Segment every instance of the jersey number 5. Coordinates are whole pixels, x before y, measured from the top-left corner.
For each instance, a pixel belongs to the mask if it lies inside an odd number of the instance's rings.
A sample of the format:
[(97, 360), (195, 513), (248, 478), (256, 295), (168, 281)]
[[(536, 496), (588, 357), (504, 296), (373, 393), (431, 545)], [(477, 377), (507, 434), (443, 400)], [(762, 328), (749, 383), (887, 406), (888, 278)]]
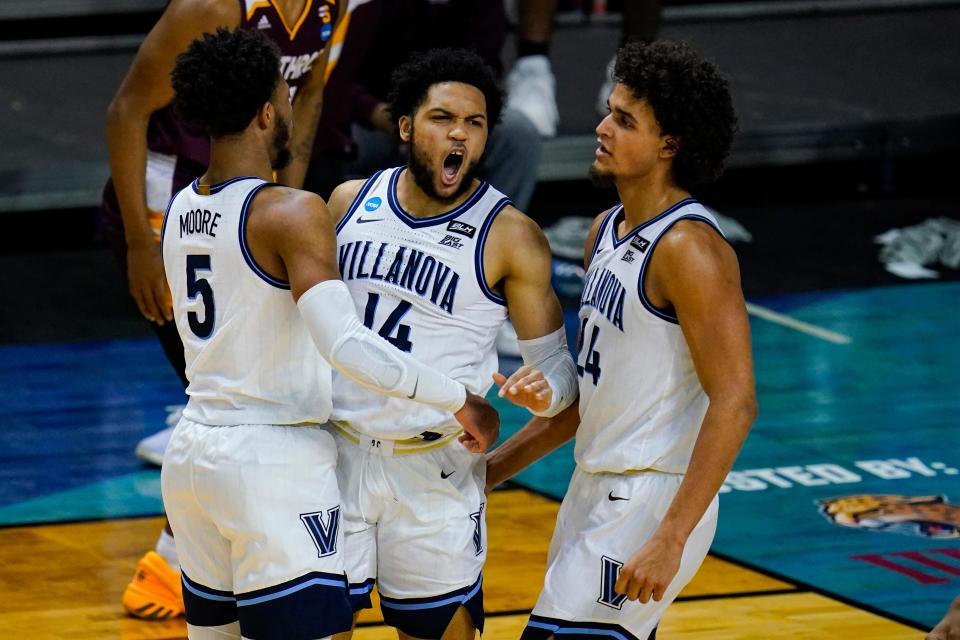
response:
[[(398, 305), (385, 320), (378, 333), (382, 337), (402, 351), (409, 352), (413, 349), (410, 339), (410, 325), (400, 324), (400, 320), (405, 316), (412, 306), (409, 301), (400, 301)], [(364, 314), (364, 325), (369, 329), (373, 330), (373, 326), (380, 295), (370, 292)]]
[[(591, 375), (594, 386), (596, 386), (601, 373), (599, 352), (594, 349), (598, 338), (599, 331), (599, 327), (595, 325), (592, 331), (589, 346), (585, 353), (583, 349), (587, 319), (583, 318), (581, 322), (580, 330), (578, 334), (578, 357), (576, 367), (579, 378), (583, 376), (585, 372)], [(581, 364), (581, 356), (583, 356), (582, 360), (583, 364)]]
[(203, 302), (203, 321), (195, 311), (188, 312), (187, 316), (190, 329), (198, 338), (207, 339), (213, 332), (215, 312), (213, 291), (208, 281), (204, 278), (197, 278), (197, 272), (212, 272), (210, 255), (186, 255), (187, 294), (192, 303), (199, 294)]

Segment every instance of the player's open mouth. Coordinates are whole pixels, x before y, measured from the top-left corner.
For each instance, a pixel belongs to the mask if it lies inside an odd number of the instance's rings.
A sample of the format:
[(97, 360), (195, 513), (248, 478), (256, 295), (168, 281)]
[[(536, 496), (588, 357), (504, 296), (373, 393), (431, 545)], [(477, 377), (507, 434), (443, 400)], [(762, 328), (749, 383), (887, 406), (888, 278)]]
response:
[(599, 159), (604, 157), (608, 157), (612, 154), (602, 145), (604, 144), (599, 144), (598, 148), (596, 149), (595, 154), (596, 158)]
[(460, 177), (460, 173), (464, 162), (464, 149), (453, 149), (444, 159), (441, 175), (442, 181), (445, 186), (451, 186), (455, 185)]

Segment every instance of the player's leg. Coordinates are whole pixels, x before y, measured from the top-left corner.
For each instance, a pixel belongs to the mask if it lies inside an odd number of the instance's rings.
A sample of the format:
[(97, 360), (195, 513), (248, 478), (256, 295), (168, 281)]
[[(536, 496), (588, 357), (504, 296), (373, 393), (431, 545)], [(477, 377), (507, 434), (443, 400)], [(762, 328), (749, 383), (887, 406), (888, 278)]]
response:
[[(299, 426), (240, 425), (226, 428), (229, 441), (210, 448), (217, 467), (209, 482), (220, 483), (220, 500), (211, 509), (214, 521), (230, 541), (234, 591), (242, 636), (262, 640), (281, 640), (289, 638), (323, 638), (350, 630), (353, 619), (345, 576), (341, 498), (336, 477), (336, 448), (331, 435), (319, 427)], [(204, 472), (197, 470), (198, 482)]]
[(548, 566), (543, 589), (523, 635), (524, 640), (539, 640), (555, 634), (567, 634), (573, 629), (585, 629), (593, 635), (616, 634), (628, 639), (646, 640), (653, 637), (663, 613), (680, 591), (693, 577), (708, 552), (715, 531), (718, 505), (716, 499), (688, 539), (678, 572), (661, 600), (644, 603), (629, 600), (614, 591), (619, 570), (653, 534), (670, 505), (683, 476), (652, 473), (633, 475), (591, 474), (576, 470), (560, 511), (548, 559)]
[(222, 483), (195, 477), (196, 463), (208, 464), (203, 455), (205, 442), (213, 428), (182, 420), (172, 435), (166, 463), (161, 470), (161, 482), (165, 508), (171, 525), (177, 533), (177, 542), (182, 575), (178, 574), (177, 579), (182, 580), (184, 604), (190, 639), (239, 638), (238, 614), (233, 589), (230, 541), (223, 535), (206, 504), (218, 500)]
[[(447, 627), (444, 631), (441, 640), (475, 640), (477, 628), (474, 622), (473, 617), (465, 607), (462, 606), (457, 609)], [(413, 636), (409, 635), (398, 629), (397, 633), (399, 640), (421, 640)]]
[[(340, 489), (342, 505), (341, 524), (344, 536), (345, 564), (349, 587), (349, 599), (354, 616), (354, 625), (360, 610), (372, 607), (371, 596), (377, 577), (377, 526), (378, 514), (382, 503), (377, 474), (372, 477), (365, 474), (369, 469), (368, 459), (371, 454), (359, 448), (357, 444), (330, 426), (329, 430), (337, 444), (337, 478)], [(333, 640), (348, 640), (352, 635), (352, 631), (336, 635)]]
[(384, 474), (394, 499), (385, 501), (385, 509), (378, 526), (378, 586), (385, 623), (397, 628), (401, 636), (429, 640), (445, 638), (472, 638), (475, 630), (483, 630), (482, 566), (486, 557), (485, 486), (485, 462), (483, 456), (470, 453), (454, 441), (431, 451), (382, 458)]

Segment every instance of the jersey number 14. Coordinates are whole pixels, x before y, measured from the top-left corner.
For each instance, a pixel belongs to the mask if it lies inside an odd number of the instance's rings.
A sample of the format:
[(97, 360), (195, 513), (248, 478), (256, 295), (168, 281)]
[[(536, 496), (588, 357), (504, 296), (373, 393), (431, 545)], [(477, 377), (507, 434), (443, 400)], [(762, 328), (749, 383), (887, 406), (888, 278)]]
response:
[[(412, 343), (410, 339), (410, 325), (400, 324), (400, 320), (408, 313), (412, 305), (409, 301), (400, 301), (396, 308), (389, 315), (378, 330), (378, 334), (401, 351), (408, 352), (412, 351)], [(379, 294), (370, 292), (364, 314), (364, 325), (369, 329), (374, 330), (374, 322), (380, 298)]]
[(578, 335), (578, 356), (576, 366), (578, 376), (582, 378), (585, 373), (592, 375), (592, 381), (595, 387), (601, 374), (600, 361), (600, 353), (595, 348), (599, 333), (599, 326), (593, 325), (589, 346), (587, 351), (583, 350), (587, 319), (583, 317)]

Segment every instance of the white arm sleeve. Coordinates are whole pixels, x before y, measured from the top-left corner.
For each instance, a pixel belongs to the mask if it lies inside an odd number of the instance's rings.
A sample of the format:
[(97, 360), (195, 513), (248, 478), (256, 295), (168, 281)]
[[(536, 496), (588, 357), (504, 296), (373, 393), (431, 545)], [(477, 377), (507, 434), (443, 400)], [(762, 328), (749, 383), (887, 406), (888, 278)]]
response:
[(577, 399), (579, 391), (575, 364), (567, 346), (565, 329), (561, 327), (557, 331), (535, 339), (518, 341), (519, 349), (525, 364), (541, 371), (552, 392), (551, 405), (545, 410), (533, 414), (542, 417), (552, 417), (564, 410)]
[(464, 385), (433, 369), (427, 367), (407, 354), (402, 352), (362, 325), (357, 316), (352, 298), (345, 284), (339, 280), (328, 280), (313, 286), (299, 298), (297, 304), (315, 344), (323, 357), (339, 372), (361, 386), (394, 397), (411, 399), (453, 413), (459, 412), (466, 400), (466, 390)]

